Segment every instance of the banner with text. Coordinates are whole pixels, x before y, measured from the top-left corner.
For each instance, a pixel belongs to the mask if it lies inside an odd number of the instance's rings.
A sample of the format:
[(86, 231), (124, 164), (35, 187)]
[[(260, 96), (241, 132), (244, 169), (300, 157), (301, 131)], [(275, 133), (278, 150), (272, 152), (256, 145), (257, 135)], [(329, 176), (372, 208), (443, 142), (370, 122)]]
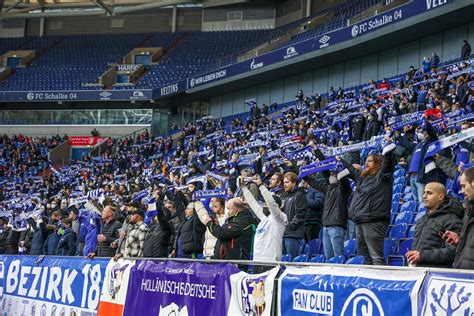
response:
[(122, 260), (114, 261), (112, 258), (107, 266), (105, 277), (99, 304), (97, 316), (120, 316), (122, 315), (127, 293), (131, 268), (135, 265), (135, 260)]
[(429, 272), (426, 277), (421, 290), (420, 294), (419, 311), (419, 315), (474, 315), (474, 274), (462, 273), (449, 273)]
[(401, 273), (389, 273), (389, 271), (366, 269), (352, 269), (345, 267), (288, 267), (279, 279), (279, 292), (278, 297), (279, 315), (339, 315), (343, 316), (356, 315), (371, 315), (375, 316), (392, 315), (417, 315), (418, 299), (419, 290), (425, 274), (423, 271), (405, 271)]
[(101, 143), (101, 142), (105, 140), (105, 138), (101, 137), (78, 136), (69, 136), (68, 141), (69, 145), (72, 147), (85, 147), (94, 146)]
[(13, 256), (0, 256), (0, 293), (1, 301), (0, 310), (8, 316), (33, 315), (94, 315), (97, 309), (108, 259), (100, 259), (90, 260), (78, 258)]
[(231, 296), (230, 276), (241, 271), (231, 264), (205, 264), (197, 262), (191, 263), (184, 263), (168, 261), (138, 260), (131, 270), (129, 283), (124, 310), (124, 315), (156, 316), (181, 315), (226, 315)]
[(278, 266), (264, 273), (252, 275), (244, 272), (232, 275), (230, 277), (232, 292), (231, 300), (228, 312), (229, 316), (237, 315), (248, 316), (252, 316), (256, 315), (263, 316), (267, 316), (271, 315), (275, 279), (280, 269)]

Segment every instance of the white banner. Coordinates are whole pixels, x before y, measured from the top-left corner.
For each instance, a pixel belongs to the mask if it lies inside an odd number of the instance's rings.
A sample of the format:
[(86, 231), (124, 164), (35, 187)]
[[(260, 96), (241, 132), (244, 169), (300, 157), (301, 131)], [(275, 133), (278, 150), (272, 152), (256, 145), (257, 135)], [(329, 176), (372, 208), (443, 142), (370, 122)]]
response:
[(280, 267), (276, 267), (264, 273), (252, 275), (244, 272), (237, 273), (230, 276), (232, 293), (231, 299), (228, 311), (229, 316), (239, 315), (246, 316), (252, 316), (256, 315), (261, 316), (267, 316), (271, 315), (271, 311), (274, 286), (274, 282)]
[(125, 303), (129, 281), (130, 271), (135, 264), (135, 260), (125, 260), (121, 259), (115, 262), (112, 258), (106, 268), (106, 272), (98, 309), (97, 316), (120, 316), (123, 314), (123, 310)]

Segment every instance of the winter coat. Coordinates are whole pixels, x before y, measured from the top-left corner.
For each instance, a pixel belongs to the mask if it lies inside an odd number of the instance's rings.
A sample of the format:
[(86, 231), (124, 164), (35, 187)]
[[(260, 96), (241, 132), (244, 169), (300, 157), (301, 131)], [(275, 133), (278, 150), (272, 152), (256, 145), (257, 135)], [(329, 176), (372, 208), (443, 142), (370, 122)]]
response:
[(119, 236), (119, 231), (121, 227), (121, 223), (114, 219), (113, 219), (108, 223), (103, 223), (101, 227), (101, 231), (98, 233), (105, 236), (105, 242), (98, 242), (95, 251), (95, 255), (101, 257), (112, 257), (116, 254), (116, 249), (109, 247)]
[(393, 176), (395, 161), (393, 151), (386, 154), (383, 160), (381, 168), (374, 176), (370, 175), (363, 177), (361, 172), (343, 160), (342, 161), (344, 165), (350, 172), (350, 177), (356, 182), (357, 187), (353, 194), (352, 201), (349, 208), (349, 217), (357, 224), (371, 222), (383, 221), (388, 223), (390, 219), (390, 214), (392, 198), (392, 192)]
[(446, 198), (438, 208), (438, 209), (432, 212), (427, 212), (424, 216), (419, 219), (415, 228), (413, 250), (418, 250), (420, 253), (420, 261), (416, 264), (419, 266), (442, 267), (451, 267), (455, 256), (456, 247), (447, 244), (442, 238), (441, 234), (448, 230), (460, 233), (462, 226), (462, 218), (464, 213), (462, 205), (457, 199)]
[(347, 177), (343, 177), (337, 184), (322, 183), (313, 179), (310, 180), (310, 185), (325, 193), (325, 197), (324, 204), (322, 222), (324, 227), (337, 226), (341, 227), (345, 229), (347, 227), (349, 198), (352, 192), (351, 186)]
[(57, 251), (58, 245), (60, 238), (56, 231), (52, 231), (48, 236), (43, 246), (43, 255), (56, 255)]
[(153, 220), (145, 239), (143, 247), (143, 256), (147, 258), (159, 258), (168, 257), (168, 249), (170, 238), (172, 235), (173, 229), (169, 222), (167, 217), (163, 213), (163, 211), (158, 211), (157, 215), (158, 223)]
[(469, 201), (471, 202), (467, 202), (466, 213), (463, 226), (461, 230), (460, 236), (461, 240), (457, 247), (454, 262), (454, 268), (459, 269), (474, 269), (474, 208), (473, 201)]
[(204, 240), (204, 235), (206, 228), (201, 222), (195, 212), (194, 215), (184, 219), (184, 220), (180, 225), (178, 232), (175, 248), (180, 254), (185, 255), (191, 255), (195, 254), (202, 253)]
[(76, 234), (71, 230), (73, 229), (69, 228), (64, 231), (64, 234), (60, 237), (57, 248), (56, 255), (63, 256), (74, 256), (76, 253)]
[[(207, 259), (209, 259), (214, 256), (215, 244), (216, 246), (217, 239), (209, 230), (207, 227), (204, 238), (203, 252), (203, 256)], [(216, 217), (217, 224), (220, 226), (224, 224), (224, 217), (225, 216), (221, 215)]]
[(322, 225), (322, 219), (324, 203), (325, 200), (324, 195), (320, 190), (309, 188), (306, 193), (307, 203), (307, 209), (305, 214), (304, 225)]
[(284, 238), (290, 238), (303, 239), (305, 236), (304, 224), (305, 214), (307, 207), (307, 199), (305, 194), (301, 189), (297, 188), (291, 192), (286, 192), (282, 193), (281, 197), (284, 202), (284, 211), (287, 216), (288, 224), (285, 230)]
[(252, 247), (255, 228), (257, 225), (257, 219), (251, 214), (249, 210), (245, 209), (234, 216), (229, 217), (222, 226), (220, 226), (212, 221), (207, 224), (209, 230), (217, 239), (213, 258), (217, 259), (236, 260), (250, 260), (252, 253)]
[(30, 255), (42, 255), (43, 253), (43, 246), (50, 232), (46, 229), (46, 225), (44, 223), (40, 223), (39, 228), (37, 228), (35, 232), (31, 241), (31, 244)]

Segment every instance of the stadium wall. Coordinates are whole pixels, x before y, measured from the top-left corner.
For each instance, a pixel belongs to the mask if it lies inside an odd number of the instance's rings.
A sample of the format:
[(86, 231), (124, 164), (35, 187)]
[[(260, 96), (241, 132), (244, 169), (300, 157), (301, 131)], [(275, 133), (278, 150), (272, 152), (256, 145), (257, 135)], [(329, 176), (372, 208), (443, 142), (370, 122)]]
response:
[(432, 51), (436, 51), (442, 62), (459, 58), (463, 40), (467, 38), (470, 43), (474, 43), (474, 23), (469, 23), (461, 26), (420, 38), (420, 39), (373, 54), (359, 58), (352, 59), (323, 68), (319, 68), (293, 76), (265, 83), (211, 98), (210, 114), (216, 117), (232, 115), (249, 111), (248, 107), (244, 104), (244, 100), (256, 98), (258, 104), (269, 104), (275, 101), (281, 103), (294, 100), (296, 92), (301, 89), (307, 94), (317, 91), (321, 93), (327, 92), (330, 87), (339, 88), (337, 87), (349, 88), (375, 80), (391, 77), (408, 71), (410, 66), (420, 67), (424, 56), (430, 56)]
[(22, 134), (34, 137), (38, 137), (58, 135), (63, 136), (61, 135), (90, 136), (91, 131), (95, 128), (100, 134), (100, 136), (107, 137), (120, 137), (124, 135), (132, 134), (137, 131), (150, 127), (150, 125), (75, 125), (0, 125), (0, 133), (1, 135), (5, 134), (9, 136)]

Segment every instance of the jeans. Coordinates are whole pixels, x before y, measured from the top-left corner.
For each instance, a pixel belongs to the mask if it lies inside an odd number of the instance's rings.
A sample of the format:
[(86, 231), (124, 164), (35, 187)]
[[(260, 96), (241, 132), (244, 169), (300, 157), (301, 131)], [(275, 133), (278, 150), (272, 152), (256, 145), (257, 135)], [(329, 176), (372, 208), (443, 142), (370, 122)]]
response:
[(344, 254), (344, 245), (345, 229), (341, 227), (337, 226), (330, 226), (328, 227), (323, 227), (323, 243), (324, 253), (327, 259), (331, 258), (335, 256), (342, 255)]
[(349, 218), (347, 225), (347, 227), (345, 235), (345, 240), (354, 239), (356, 238), (356, 228), (355, 223), (351, 220)]
[(423, 202), (423, 196), (425, 184), (417, 182), (417, 176), (416, 174), (412, 174), (410, 177), (410, 185), (412, 192), (413, 195), (416, 202), (421, 203)]
[(292, 259), (298, 256), (299, 255), (300, 239), (294, 238), (284, 238), (283, 241), (283, 255), (288, 254), (290, 254), (292, 258)]
[(374, 265), (385, 265), (384, 250), (384, 240), (389, 226), (388, 222), (373, 222), (357, 224), (356, 225), (357, 254), (365, 256), (365, 264)]

